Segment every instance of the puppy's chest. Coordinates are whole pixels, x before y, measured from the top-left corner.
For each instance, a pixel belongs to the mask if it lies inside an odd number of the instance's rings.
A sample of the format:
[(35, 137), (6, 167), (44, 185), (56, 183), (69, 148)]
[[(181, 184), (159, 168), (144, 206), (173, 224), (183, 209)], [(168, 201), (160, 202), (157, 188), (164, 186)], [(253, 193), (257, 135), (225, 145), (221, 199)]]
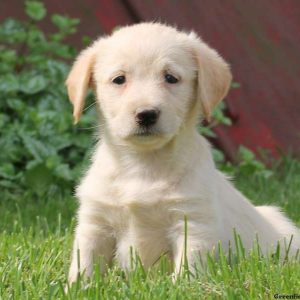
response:
[(198, 189), (184, 188), (178, 183), (167, 179), (153, 180), (145, 180), (145, 178), (126, 178), (126, 180), (117, 180), (106, 186), (103, 198), (99, 197), (97, 202), (104, 214), (111, 216), (110, 220), (114, 220), (113, 228), (119, 222), (121, 227), (127, 227), (131, 224), (138, 225), (140, 228), (144, 226), (161, 228), (165, 226), (169, 226), (179, 220), (183, 220), (185, 215), (189, 215), (192, 219), (199, 212), (205, 212), (207, 209), (205, 202), (201, 201), (201, 194)]
[(94, 209), (90, 213), (95, 221), (100, 224), (105, 224), (112, 228), (117, 236), (135, 232), (144, 232), (155, 231), (170, 227), (171, 224), (173, 224), (175, 215), (173, 210), (175, 206), (164, 202), (147, 203), (142, 201), (138, 201), (136, 197), (134, 201), (120, 202), (114, 202), (106, 203), (101, 201), (93, 202)]
[(195, 180), (179, 178), (173, 178), (157, 175), (148, 178), (144, 176), (125, 176), (121, 175), (114, 177), (105, 175), (107, 176), (97, 176), (88, 177), (79, 188), (79, 197), (84, 207), (91, 206), (87, 202), (93, 203), (92, 208), (95, 204), (95, 209), (91, 212), (95, 219), (103, 220), (114, 228), (127, 228), (133, 225), (140, 228), (147, 227), (160, 227), (169, 226), (179, 220), (183, 220), (186, 214), (191, 218), (199, 218), (198, 213), (207, 211), (206, 203), (207, 193), (204, 188)]
[(147, 224), (148, 227), (151, 224), (159, 224), (166, 223), (172, 214), (170, 208), (174, 205), (170, 204), (172, 195), (168, 190), (168, 183), (161, 181), (149, 182), (142, 178), (121, 178), (110, 182), (101, 181), (97, 187), (96, 186), (91, 190), (99, 190), (90, 197), (81, 197), (84, 204), (86, 198), (90, 198), (95, 206), (94, 215), (105, 219), (113, 228), (118, 227), (123, 228), (131, 226), (130, 223), (137, 223), (140, 225)]
[(140, 207), (145, 206), (153, 205), (163, 201), (166, 202), (170, 196), (170, 183), (166, 180), (147, 180), (141, 177), (141, 178), (123, 178), (116, 180), (112, 182), (109, 188), (107, 186), (107, 196), (117, 202), (118, 204), (127, 206), (132, 207), (136, 205)]

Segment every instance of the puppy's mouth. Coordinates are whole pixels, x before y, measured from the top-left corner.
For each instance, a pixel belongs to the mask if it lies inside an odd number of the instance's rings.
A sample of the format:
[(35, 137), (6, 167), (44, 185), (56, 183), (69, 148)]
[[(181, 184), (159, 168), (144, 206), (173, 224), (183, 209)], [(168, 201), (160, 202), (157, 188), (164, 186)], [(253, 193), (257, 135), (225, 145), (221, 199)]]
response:
[(157, 137), (159, 134), (158, 130), (155, 130), (151, 128), (145, 127), (141, 127), (137, 129), (133, 134), (134, 137), (139, 137), (143, 138), (152, 137)]
[(146, 128), (138, 127), (129, 137), (128, 135), (127, 141), (132, 145), (138, 147), (138, 149), (145, 150), (151, 150), (161, 148), (170, 138), (170, 136), (159, 130), (154, 127), (150, 128), (152, 127)]

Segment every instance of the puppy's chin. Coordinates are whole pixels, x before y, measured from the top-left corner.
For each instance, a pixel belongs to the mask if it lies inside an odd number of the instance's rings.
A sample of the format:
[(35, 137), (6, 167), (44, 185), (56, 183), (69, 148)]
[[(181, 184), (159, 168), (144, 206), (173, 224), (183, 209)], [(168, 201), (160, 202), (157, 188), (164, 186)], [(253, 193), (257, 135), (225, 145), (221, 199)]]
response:
[(141, 133), (134, 133), (127, 136), (124, 140), (124, 141), (129, 147), (134, 148), (137, 150), (143, 151), (147, 151), (156, 150), (161, 148), (165, 145), (171, 140), (172, 136), (168, 134), (164, 134), (156, 132), (154, 133), (148, 132), (145, 132)]

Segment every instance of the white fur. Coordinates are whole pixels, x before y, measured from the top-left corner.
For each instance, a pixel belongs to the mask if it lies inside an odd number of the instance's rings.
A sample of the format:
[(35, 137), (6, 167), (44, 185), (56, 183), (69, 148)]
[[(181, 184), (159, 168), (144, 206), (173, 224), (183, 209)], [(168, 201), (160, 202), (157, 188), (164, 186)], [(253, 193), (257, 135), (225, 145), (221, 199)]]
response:
[[(277, 242), (294, 235), (291, 252), (295, 253), (300, 244), (299, 231), (276, 207), (254, 207), (215, 167), (207, 141), (197, 133), (195, 127), (199, 114), (209, 119), (213, 108), (227, 93), (231, 80), (229, 67), (220, 56), (193, 33), (187, 34), (162, 24), (145, 23), (123, 28), (111, 36), (99, 39), (90, 47), (83, 51), (75, 63), (66, 82), (70, 98), (74, 105), (74, 117), (78, 122), (87, 88), (93, 83), (96, 92), (100, 115), (101, 140), (93, 156), (92, 164), (77, 189), (77, 196), (80, 201), (72, 261), (69, 276), (70, 283), (75, 280), (79, 271), (91, 275), (94, 257), (103, 256), (108, 265), (114, 257), (124, 269), (130, 269), (130, 248), (137, 252), (146, 268), (150, 266), (164, 253), (168, 253), (175, 263), (176, 271), (180, 271), (184, 248), (184, 218), (187, 217), (187, 257), (192, 267), (196, 256), (212, 249), (221, 241), (225, 250), (230, 240), (234, 245), (233, 228), (241, 235), (245, 248), (250, 249), (258, 234), (261, 249), (266, 252), (275, 246)], [(161, 111), (159, 119), (153, 130), (155, 134), (147, 137), (135, 136), (139, 129), (135, 121), (135, 111), (141, 108), (157, 108)], [(175, 84), (166, 83), (164, 76), (167, 71), (181, 80)], [(126, 83), (122, 85), (113, 84), (111, 79), (120, 75), (126, 75)], [(81, 253), (79, 270), (77, 253)]]

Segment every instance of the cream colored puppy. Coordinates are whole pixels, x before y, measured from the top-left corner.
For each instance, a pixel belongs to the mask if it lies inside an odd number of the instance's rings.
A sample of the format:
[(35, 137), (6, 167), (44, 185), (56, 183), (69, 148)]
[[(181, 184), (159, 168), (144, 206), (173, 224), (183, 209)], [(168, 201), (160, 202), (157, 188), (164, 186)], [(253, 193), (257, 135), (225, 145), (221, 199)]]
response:
[(130, 247), (137, 252), (146, 268), (150, 266), (164, 253), (168, 253), (175, 264), (176, 272), (180, 271), (184, 251), (185, 223), (183, 219), (187, 218), (187, 247), (186, 252), (189, 265), (193, 267), (199, 255), (212, 249), (221, 241), (225, 250), (233, 240), (233, 227), (241, 235), (245, 248), (250, 249), (257, 233), (263, 252), (272, 248), (277, 242), (294, 235), (291, 252), (295, 252), (300, 243), (298, 229), (275, 207), (254, 207), (215, 167), (208, 143), (195, 129), (199, 115), (209, 119), (213, 108), (227, 93), (231, 82), (231, 72), (226, 62), (194, 33), (187, 34), (165, 25), (150, 23), (144, 23), (120, 29), (110, 36), (101, 38), (80, 54), (73, 67), (66, 82), (70, 99), (74, 106), (74, 119), (78, 121), (84, 105), (84, 99), (89, 85), (93, 82), (100, 114), (101, 140), (93, 156), (92, 164), (77, 189), (77, 196), (80, 201), (72, 261), (69, 276), (70, 283), (75, 280), (79, 271), (90, 277), (92, 271), (94, 257), (103, 256), (108, 265), (114, 257), (124, 269), (130, 269)]

